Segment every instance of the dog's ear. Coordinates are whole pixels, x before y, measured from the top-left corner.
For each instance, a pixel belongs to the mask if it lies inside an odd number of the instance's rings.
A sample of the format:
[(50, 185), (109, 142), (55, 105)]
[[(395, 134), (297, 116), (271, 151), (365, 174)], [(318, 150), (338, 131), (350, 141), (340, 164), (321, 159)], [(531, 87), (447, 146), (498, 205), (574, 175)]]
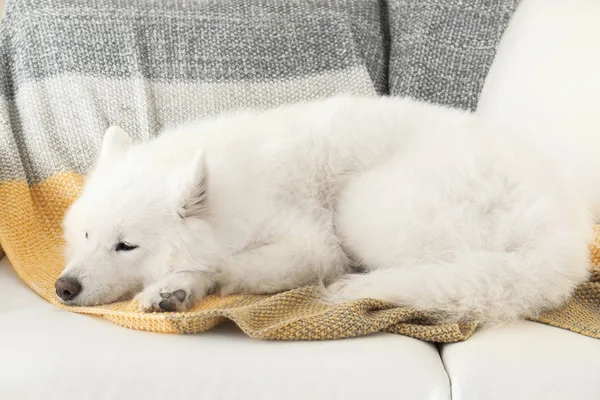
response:
[(112, 126), (107, 129), (103, 139), (99, 159), (99, 163), (111, 160), (127, 151), (132, 146), (132, 141), (129, 135), (124, 130), (117, 126)]
[(203, 150), (199, 150), (195, 155), (187, 167), (184, 178), (181, 202), (178, 212), (181, 217), (184, 218), (203, 215), (207, 209), (207, 177), (206, 170), (205, 155)]

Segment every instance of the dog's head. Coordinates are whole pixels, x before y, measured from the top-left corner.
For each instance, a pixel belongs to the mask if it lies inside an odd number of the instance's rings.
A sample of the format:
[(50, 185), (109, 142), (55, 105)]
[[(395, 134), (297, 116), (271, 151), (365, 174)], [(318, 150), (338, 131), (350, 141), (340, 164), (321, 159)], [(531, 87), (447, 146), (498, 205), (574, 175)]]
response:
[(129, 136), (120, 128), (112, 127), (105, 133), (99, 157), (93, 170), (86, 179), (82, 195), (70, 208), (63, 221), (66, 244), (66, 267), (55, 285), (59, 300), (66, 304), (80, 306), (102, 304), (128, 298), (140, 291), (144, 286), (198, 258), (190, 255), (192, 238), (206, 237), (209, 242), (211, 235), (210, 227), (204, 216), (207, 207), (206, 178), (203, 153), (199, 150), (191, 160), (173, 161), (163, 154), (169, 151), (151, 143), (133, 144)]

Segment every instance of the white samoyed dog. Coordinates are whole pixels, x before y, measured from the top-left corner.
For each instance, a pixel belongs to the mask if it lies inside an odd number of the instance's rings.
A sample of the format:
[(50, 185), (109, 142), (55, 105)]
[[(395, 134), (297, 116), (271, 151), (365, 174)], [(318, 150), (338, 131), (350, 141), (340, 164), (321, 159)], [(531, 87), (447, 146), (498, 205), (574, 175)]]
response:
[(516, 135), (488, 125), (473, 114), (399, 98), (368, 98), (341, 96), (317, 101), (288, 105), (264, 111), (239, 111), (168, 130), (152, 140), (133, 144), (128, 134), (116, 126), (107, 130), (96, 165), (87, 178), (82, 195), (71, 207), (64, 220), (67, 265), (56, 285), (58, 299), (72, 306), (90, 306), (134, 297), (141, 311), (185, 311), (209, 294), (274, 293), (309, 285), (324, 284), (323, 301), (338, 303), (364, 298), (380, 299), (400, 306), (436, 313), (443, 322), (474, 318), (486, 323), (503, 322), (561, 305), (588, 275), (592, 219), (586, 207), (550, 162)]

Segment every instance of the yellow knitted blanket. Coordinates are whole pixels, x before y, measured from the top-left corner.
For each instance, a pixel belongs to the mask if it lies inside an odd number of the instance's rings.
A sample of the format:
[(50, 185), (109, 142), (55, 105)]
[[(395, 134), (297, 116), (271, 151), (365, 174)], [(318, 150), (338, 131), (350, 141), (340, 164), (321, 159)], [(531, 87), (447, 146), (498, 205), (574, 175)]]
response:
[[(299, 340), (335, 339), (364, 335), (380, 331), (396, 333), (434, 342), (453, 342), (467, 339), (477, 327), (477, 322), (441, 325), (435, 324), (430, 316), (407, 309), (398, 308), (380, 301), (366, 299), (335, 307), (324, 305), (317, 300), (315, 288), (306, 287), (274, 295), (211, 296), (187, 313), (159, 313), (145, 314), (136, 311), (130, 301), (94, 307), (66, 307), (56, 302), (53, 284), (63, 268), (61, 223), (64, 213), (80, 192), (83, 181), (82, 175), (71, 173), (59, 173), (31, 186), (24, 181), (0, 182), (0, 241), (19, 276), (42, 297), (57, 306), (73, 312), (98, 315), (124, 327), (149, 331), (179, 333), (199, 333), (210, 329), (229, 319), (233, 321), (250, 337), (266, 339)], [(534, 320), (600, 339), (600, 226), (591, 249), (593, 267), (590, 281), (582, 285), (571, 300), (562, 308), (543, 314)]]

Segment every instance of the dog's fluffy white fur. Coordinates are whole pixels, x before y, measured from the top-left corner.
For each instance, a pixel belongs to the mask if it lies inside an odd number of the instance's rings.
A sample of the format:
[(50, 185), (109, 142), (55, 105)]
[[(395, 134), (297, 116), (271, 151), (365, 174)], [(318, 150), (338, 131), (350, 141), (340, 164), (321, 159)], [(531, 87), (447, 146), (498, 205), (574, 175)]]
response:
[(473, 318), (486, 322), (498, 322), (535, 314), (544, 309), (559, 306), (587, 276), (592, 223), (586, 208), (549, 161), (517, 136), (490, 126), (469, 113), (397, 98), (362, 98), (342, 96), (263, 111), (236, 112), (172, 129), (147, 142), (132, 144), (128, 134), (116, 127), (107, 130), (97, 164), (86, 181), (83, 193), (69, 211), (64, 221), (68, 264), (62, 276), (79, 281), (82, 289), (68, 304), (87, 305), (111, 302), (135, 295), (142, 311), (185, 310), (212, 291), (220, 293), (271, 293), (324, 282), (326, 300), (339, 302), (371, 297), (437, 314), (445, 321)]

